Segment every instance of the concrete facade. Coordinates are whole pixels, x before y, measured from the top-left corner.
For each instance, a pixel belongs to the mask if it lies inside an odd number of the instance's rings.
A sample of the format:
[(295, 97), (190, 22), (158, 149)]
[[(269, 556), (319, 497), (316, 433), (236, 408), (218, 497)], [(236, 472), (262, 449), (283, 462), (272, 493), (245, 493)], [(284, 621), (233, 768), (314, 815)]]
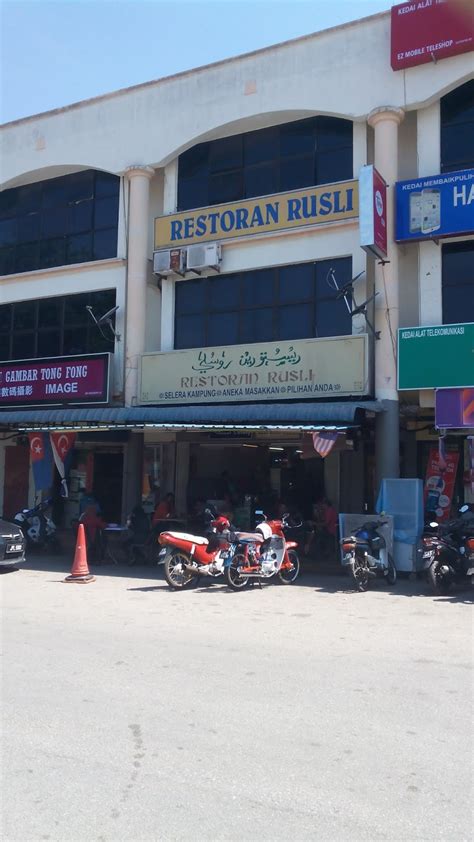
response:
[[(119, 307), (113, 369), (113, 401), (133, 407), (138, 401), (138, 363), (141, 353), (174, 349), (174, 297), (177, 280), (163, 279), (160, 290), (152, 273), (153, 218), (177, 210), (178, 155), (198, 143), (317, 115), (335, 116), (353, 120), (353, 176), (365, 163), (375, 163), (389, 184), (389, 264), (381, 268), (360, 248), (358, 220), (253, 236), (223, 243), (221, 273), (350, 256), (353, 276), (365, 271), (365, 277), (357, 286), (357, 298), (379, 291), (374, 321), (382, 336), (375, 348), (375, 397), (390, 404), (397, 418), (396, 358), (392, 341), (398, 326), (441, 323), (441, 249), (433, 242), (395, 246), (391, 222), (393, 184), (398, 179), (434, 174), (440, 172), (440, 97), (473, 77), (472, 53), (398, 72), (390, 68), (390, 16), (388, 12), (242, 56), (10, 123), (0, 129), (1, 186), (6, 189), (84, 169), (101, 169), (121, 177), (117, 259), (6, 276), (0, 279), (0, 304), (75, 292), (115, 288)], [(386, 459), (380, 449), (378, 476), (398, 473), (398, 442)], [(353, 320), (353, 333), (366, 331), (364, 319)], [(390, 331), (386, 325), (386, 311), (390, 313)], [(430, 402), (430, 395), (419, 398)]]

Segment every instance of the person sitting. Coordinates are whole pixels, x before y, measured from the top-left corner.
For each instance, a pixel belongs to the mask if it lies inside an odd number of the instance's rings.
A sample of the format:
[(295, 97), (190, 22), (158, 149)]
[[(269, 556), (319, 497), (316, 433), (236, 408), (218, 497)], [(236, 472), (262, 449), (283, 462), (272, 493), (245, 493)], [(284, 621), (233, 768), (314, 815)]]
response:
[(168, 493), (164, 498), (157, 506), (153, 515), (152, 524), (153, 527), (159, 525), (159, 521), (171, 518), (175, 513), (175, 499), (173, 493)]
[(107, 525), (101, 516), (97, 513), (95, 504), (89, 504), (79, 518), (79, 523), (83, 524), (85, 529), (87, 548), (91, 556), (92, 560), (98, 562), (102, 561), (105, 548), (105, 536), (103, 531)]
[(137, 504), (133, 509), (127, 521), (127, 526), (129, 530), (129, 534), (125, 543), (128, 552), (130, 564), (134, 564), (137, 555), (146, 556), (145, 547), (150, 535), (150, 521), (141, 504)]
[(327, 498), (323, 497), (315, 503), (312, 510), (312, 519), (306, 523), (308, 530), (304, 553), (309, 555), (314, 538), (318, 536), (322, 553), (327, 556), (334, 547), (337, 535), (338, 521), (338, 515), (336, 509)]

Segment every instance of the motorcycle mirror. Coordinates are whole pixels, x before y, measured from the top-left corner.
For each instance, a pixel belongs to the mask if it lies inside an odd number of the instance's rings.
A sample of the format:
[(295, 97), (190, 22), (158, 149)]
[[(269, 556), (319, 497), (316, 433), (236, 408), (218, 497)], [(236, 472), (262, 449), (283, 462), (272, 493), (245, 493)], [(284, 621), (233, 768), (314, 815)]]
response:
[(438, 523), (433, 521), (429, 523), (429, 526), (433, 528), (438, 527)]
[(469, 506), (465, 504), (459, 510), (460, 513), (466, 513), (468, 510), (469, 512)]

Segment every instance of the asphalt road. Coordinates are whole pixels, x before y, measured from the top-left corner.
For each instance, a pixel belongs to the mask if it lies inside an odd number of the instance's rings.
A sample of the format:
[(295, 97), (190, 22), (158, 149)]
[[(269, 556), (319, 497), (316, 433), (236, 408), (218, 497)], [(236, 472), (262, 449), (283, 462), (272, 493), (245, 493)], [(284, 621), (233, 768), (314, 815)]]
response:
[(472, 723), (472, 590), (446, 598), (432, 598), (423, 584), (406, 582), (391, 590), (380, 581), (369, 594), (352, 593), (345, 578), (305, 576), (293, 587), (273, 585), (235, 594), (219, 584), (175, 594), (152, 572), (102, 568), (95, 583), (84, 586), (63, 584), (59, 565), (40, 560), (19, 572), (1, 575), (3, 670), (2, 832), (3, 842), (156, 842), (164, 840), (432, 840), (469, 840), (473, 832)]

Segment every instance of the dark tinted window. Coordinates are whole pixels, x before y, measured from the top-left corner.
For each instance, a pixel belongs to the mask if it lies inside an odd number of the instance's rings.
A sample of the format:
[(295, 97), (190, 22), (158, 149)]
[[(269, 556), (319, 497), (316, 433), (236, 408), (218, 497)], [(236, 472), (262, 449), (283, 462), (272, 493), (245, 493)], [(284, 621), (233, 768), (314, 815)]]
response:
[(442, 257), (442, 279), (443, 323), (450, 324), (474, 322), (474, 241), (452, 243), (443, 246)]
[(175, 313), (175, 348), (185, 348), (225, 345), (351, 334), (352, 324), (344, 301), (335, 299), (336, 291), (328, 279), (330, 270), (334, 268), (339, 287), (351, 279), (351, 258), (343, 258), (330, 261), (268, 269), (181, 282), (176, 284)]
[(317, 117), (199, 144), (181, 155), (179, 159), (178, 190), (178, 209), (182, 210), (233, 201), (255, 196), (261, 196), (288, 190), (352, 178), (353, 173), (352, 150), (352, 122), (338, 118)]
[(445, 96), (441, 100), (441, 172), (446, 172), (474, 168), (474, 80), (471, 80)]
[(79, 353), (114, 352), (114, 337), (107, 329), (101, 334), (86, 309), (90, 305), (96, 316), (100, 316), (115, 306), (115, 290), (104, 290), (99, 292), (21, 302), (0, 306), (0, 360), (36, 358), (47, 356), (58, 356)]
[(82, 172), (4, 191), (0, 195), (0, 275), (8, 274), (114, 257), (117, 253), (117, 240), (120, 178), (110, 174), (89, 170)]

